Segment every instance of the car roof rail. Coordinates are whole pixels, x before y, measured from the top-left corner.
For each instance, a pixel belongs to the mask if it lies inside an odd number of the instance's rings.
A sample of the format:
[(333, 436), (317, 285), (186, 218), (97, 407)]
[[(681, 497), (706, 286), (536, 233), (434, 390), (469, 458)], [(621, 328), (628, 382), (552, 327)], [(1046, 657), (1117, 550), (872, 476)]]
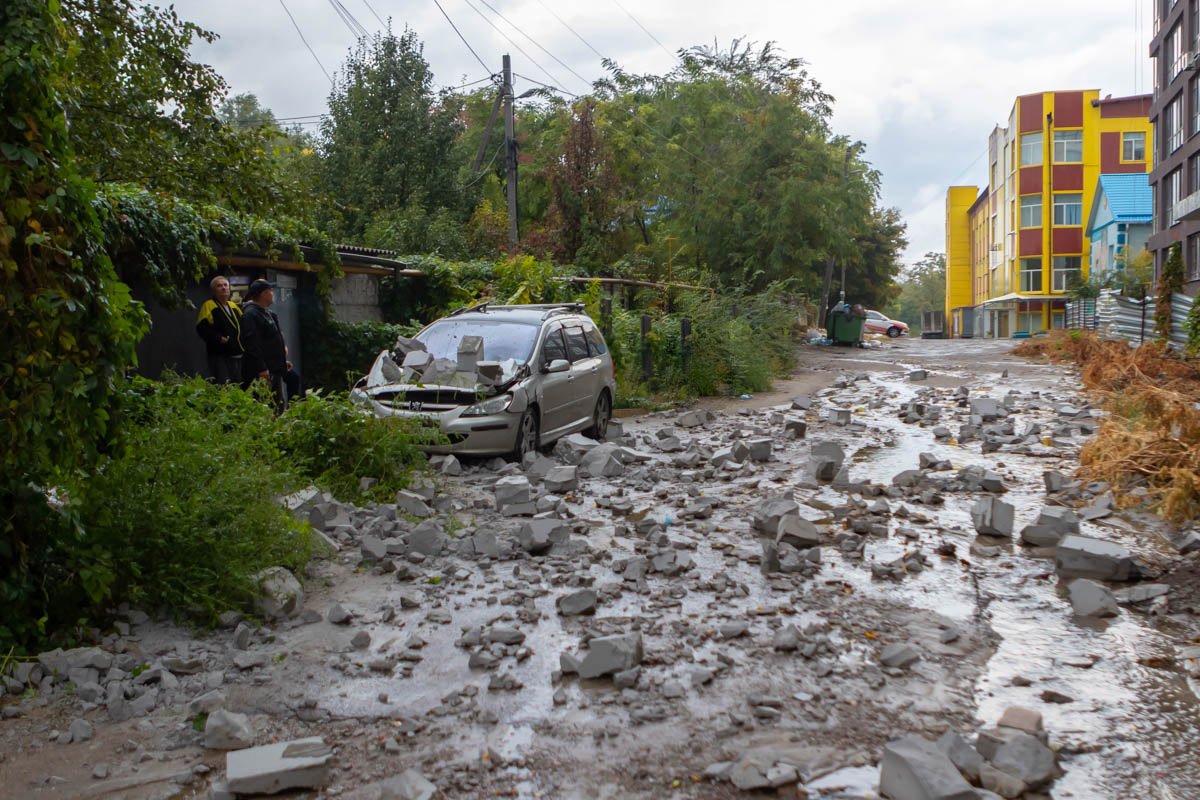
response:
[(489, 307), (489, 302), (484, 302), (471, 307), (462, 307), (451, 312), (448, 316), (455, 316), (466, 313), (486, 313)]
[(563, 303), (524, 304), (488, 306), (488, 310), (543, 310), (543, 320), (555, 314), (568, 313), (583, 313), (585, 306), (582, 302), (565, 302)]

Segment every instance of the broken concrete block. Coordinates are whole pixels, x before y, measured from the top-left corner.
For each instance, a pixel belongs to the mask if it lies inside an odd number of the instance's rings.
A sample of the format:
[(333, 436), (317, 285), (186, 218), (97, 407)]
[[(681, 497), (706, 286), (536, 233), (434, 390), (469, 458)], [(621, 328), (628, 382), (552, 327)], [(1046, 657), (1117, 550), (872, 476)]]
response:
[(399, 335), (392, 349), (403, 356), (415, 351), (426, 351), (426, 346), (423, 342), (416, 339), (402, 336)]
[(1027, 785), (1017, 777), (996, 768), (990, 764), (984, 763), (981, 768), (979, 778), (980, 786), (985, 790), (1007, 800), (1021, 797), (1028, 789)]
[(529, 480), (523, 476), (508, 476), (498, 479), (494, 487), (496, 507), (500, 510), (509, 505), (529, 503), (531, 499), (531, 488)]
[(482, 557), (498, 558), (500, 555), (500, 550), (497, 536), (493, 532), (483, 531), (475, 534), (470, 538), (475, 555)]
[(553, 467), (546, 472), (544, 479), (544, 484), (547, 491), (556, 494), (561, 494), (578, 489), (577, 467), (572, 465), (560, 465)]
[(920, 654), (913, 646), (907, 643), (893, 643), (885, 647), (880, 655), (880, 662), (883, 666), (899, 668), (905, 668), (920, 659)]
[(789, 512), (780, 517), (776, 525), (775, 541), (777, 545), (786, 543), (800, 550), (805, 550), (822, 545), (822, 537), (816, 525), (794, 513)]
[(1038, 738), (1022, 731), (1008, 729), (1003, 741), (997, 748), (989, 760), (994, 767), (1019, 779), (1032, 789), (1036, 789), (1055, 777), (1057, 770), (1054, 752)]
[(597, 593), (591, 589), (584, 589), (559, 597), (556, 601), (556, 606), (559, 614), (565, 616), (571, 616), (594, 613), (597, 605)]
[(815, 480), (823, 482), (830, 482), (834, 480), (841, 469), (845, 459), (845, 451), (835, 443), (826, 441), (815, 443), (810, 450), (809, 472)]
[(917, 735), (909, 735), (888, 743), (885, 747), (880, 769), (880, 794), (895, 800), (976, 800), (977, 794), (962, 776), (951, 760), (931, 742)]
[(835, 408), (831, 412), (831, 419), (834, 425), (841, 427), (849, 425), (852, 420), (852, 413), (850, 409)]
[(1023, 731), (1033, 735), (1041, 734), (1044, 730), (1043, 719), (1041, 713), (1035, 710), (1019, 706), (1009, 706), (1005, 710), (997, 724), (998, 727), (1010, 728)]
[(812, 405), (812, 400), (808, 397), (797, 397), (792, 399), (792, 409), (797, 410), (809, 410)]
[(1180, 553), (1186, 555), (1200, 549), (1200, 535), (1193, 531), (1189, 531), (1180, 541), (1178, 547)]
[(711, 412), (706, 409), (695, 409), (680, 413), (676, 418), (675, 424), (681, 427), (686, 428), (698, 427), (711, 421), (716, 418)]
[(579, 461), (579, 468), (586, 475), (593, 478), (614, 477), (621, 475), (625, 472), (625, 466), (619, 455), (620, 449), (618, 445), (611, 443), (603, 443), (591, 448)]
[(747, 440), (747, 443), (749, 460), (757, 462), (764, 462), (770, 460), (772, 455), (772, 440), (765, 438)]
[(947, 731), (937, 741), (937, 747), (950, 758), (951, 762), (969, 779), (976, 780), (983, 764), (982, 756), (966, 740), (963, 736), (953, 731)]
[(642, 662), (643, 655), (642, 636), (640, 632), (595, 638), (589, 642), (587, 652), (580, 661), (578, 671), (581, 678), (596, 678), (633, 668)]
[(437, 792), (437, 787), (425, 778), (422, 773), (410, 768), (395, 776), (385, 779), (378, 784), (377, 800), (432, 800)]
[(1045, 506), (1041, 511), (1037, 520), (1037, 524), (1052, 528), (1066, 535), (1080, 534), (1080, 522), (1078, 517), (1071, 509), (1058, 506)]
[(426, 369), (433, 360), (432, 356), (427, 352), (423, 350), (415, 350), (405, 354), (401, 366), (420, 372)]
[(469, 335), (462, 337), (459, 343), (457, 353), (456, 372), (476, 373), (478, 363), (484, 360), (484, 343), (482, 337)]
[(570, 464), (579, 464), (585, 454), (600, 445), (600, 443), (581, 434), (572, 434), (558, 440), (553, 451), (555, 455)]
[(296, 615), (303, 607), (303, 590), (298, 580), (285, 567), (270, 567), (251, 576), (251, 581), (259, 587), (259, 593), (254, 602), (255, 611), (267, 619), (280, 619)]
[(1068, 586), (1068, 595), (1075, 614), (1084, 617), (1108, 617), (1117, 616), (1119, 612), (1117, 601), (1112, 591), (1099, 584), (1087, 579), (1080, 578), (1072, 581)]
[(770, 788), (772, 784), (767, 775), (771, 765), (752, 757), (746, 757), (732, 766), (728, 773), (729, 780), (738, 789), (742, 791)]
[(532, 554), (537, 555), (542, 554), (549, 550), (553, 545), (567, 541), (570, 535), (570, 529), (561, 519), (546, 518), (529, 520), (523, 523), (517, 533), (518, 541), (523, 549)]
[(777, 532), (780, 519), (786, 515), (799, 513), (799, 504), (790, 497), (777, 495), (769, 497), (756, 508), (751, 519), (752, 528), (765, 535), (775, 536)]
[(435, 556), (440, 554), (446, 543), (447, 539), (442, 526), (438, 521), (428, 520), (419, 525), (408, 535), (407, 540), (408, 547), (411, 551), (430, 556)]
[(1015, 509), (1013, 505), (1002, 501), (992, 496), (980, 497), (973, 505), (970, 511), (972, 520), (977, 532), (981, 534), (1002, 537), (1011, 537), (1014, 523)]
[(1038, 524), (1023, 527), (1020, 536), (1022, 543), (1035, 547), (1056, 547), (1065, 535), (1058, 529)]
[(396, 500), (397, 510), (415, 517), (423, 518), (431, 516), (433, 512), (428, 505), (424, 497), (417, 493), (406, 490), (401, 490), (397, 493)]
[(797, 439), (802, 439), (806, 437), (807, 429), (807, 421), (792, 419), (784, 422), (784, 434)]
[(1092, 578), (1097, 580), (1116, 581), (1130, 580), (1135, 572), (1132, 555), (1125, 547), (1111, 542), (1080, 536), (1067, 536), (1059, 544), (1056, 551), (1056, 566), (1059, 574), (1066, 577)]
[(249, 718), (245, 715), (223, 709), (219, 709), (210, 713), (205, 721), (204, 738), (205, 747), (210, 749), (237, 750), (253, 746), (254, 742), (254, 733)]
[(319, 736), (287, 742), (283, 742), (229, 752), (226, 757), (226, 779), (228, 790), (238, 795), (273, 794), (289, 789), (322, 787), (328, 782), (333, 751)]
[(992, 398), (971, 398), (969, 401), (970, 414), (981, 418), (983, 422), (989, 422), (1007, 416), (1007, 410), (1001, 402)]
[(919, 370), (913, 370), (908, 373), (908, 380), (913, 381), (924, 381), (928, 379), (928, 374), (926, 370), (921, 369)]

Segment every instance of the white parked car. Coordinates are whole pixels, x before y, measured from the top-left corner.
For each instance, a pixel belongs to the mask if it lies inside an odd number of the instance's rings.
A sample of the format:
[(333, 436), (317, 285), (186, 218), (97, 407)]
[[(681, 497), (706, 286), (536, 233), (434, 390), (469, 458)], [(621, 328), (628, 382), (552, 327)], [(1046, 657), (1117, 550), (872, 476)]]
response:
[(909, 333), (909, 325), (903, 321), (891, 319), (878, 311), (867, 310), (864, 325), (864, 331), (872, 333), (883, 333), (892, 339)]

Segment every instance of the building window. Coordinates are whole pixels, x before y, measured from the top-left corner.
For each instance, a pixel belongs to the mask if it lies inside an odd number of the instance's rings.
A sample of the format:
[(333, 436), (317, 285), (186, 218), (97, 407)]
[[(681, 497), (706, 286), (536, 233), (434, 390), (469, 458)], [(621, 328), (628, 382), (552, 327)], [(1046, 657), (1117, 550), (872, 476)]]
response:
[(1081, 256), (1053, 256), (1052, 263), (1052, 290), (1061, 292), (1066, 291), (1081, 277)]
[(1054, 163), (1082, 163), (1082, 142), (1083, 134), (1082, 130), (1054, 131)]
[(1188, 159), (1188, 175), (1189, 179), (1186, 190), (1190, 193), (1200, 191), (1200, 156), (1194, 155)]
[(1162, 116), (1162, 123), (1164, 130), (1163, 141), (1165, 149), (1164, 156), (1171, 154), (1182, 145), (1184, 130), (1183, 126), (1184, 120), (1184, 115), (1183, 99), (1181, 95), (1175, 97), (1164, 109)]
[(1041, 133), (1021, 134), (1020, 143), (1020, 166), (1033, 166), (1042, 164), (1042, 153), (1043, 149)]
[(1018, 330), (1030, 333), (1036, 333), (1042, 331), (1042, 315), (1041, 311), (1027, 311), (1018, 313)]
[(1042, 199), (1040, 195), (1021, 196), (1021, 228), (1034, 228), (1041, 227), (1042, 223)]
[(1082, 195), (1078, 193), (1054, 194), (1053, 221), (1054, 226), (1077, 226), (1082, 224)]
[(1200, 132), (1200, 79), (1192, 79), (1189, 84), (1189, 93), (1191, 100), (1191, 112), (1190, 120), (1189, 135)]
[(1165, 40), (1169, 71), (1167, 83), (1173, 81), (1184, 69), (1188, 53), (1183, 49), (1183, 27), (1181, 19), (1168, 34)]
[(1141, 131), (1134, 131), (1122, 133), (1122, 160), (1132, 162), (1145, 161), (1145, 133)]
[(1183, 196), (1183, 169), (1176, 169), (1166, 176), (1163, 186), (1163, 208), (1164, 228), (1175, 225), (1178, 221), (1175, 215), (1175, 206)]
[(1200, 280), (1200, 234), (1194, 234), (1188, 237), (1185, 264), (1186, 281)]
[(1036, 293), (1041, 291), (1042, 281), (1042, 266), (1040, 258), (1022, 258), (1020, 261), (1020, 291), (1025, 292), (1032, 292)]

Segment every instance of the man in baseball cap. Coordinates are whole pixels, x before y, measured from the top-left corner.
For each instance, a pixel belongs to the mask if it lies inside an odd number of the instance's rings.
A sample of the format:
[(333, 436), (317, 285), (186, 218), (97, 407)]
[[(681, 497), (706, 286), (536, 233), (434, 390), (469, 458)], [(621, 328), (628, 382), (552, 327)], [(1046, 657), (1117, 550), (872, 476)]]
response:
[(243, 359), (243, 385), (247, 387), (256, 380), (266, 380), (275, 394), (277, 405), (281, 411), (287, 408), (288, 397), (284, 377), (292, 365), (288, 358), (288, 349), (282, 333), (278, 317), (270, 308), (274, 301), (274, 284), (259, 278), (251, 283), (246, 294), (242, 342), (245, 352)]

